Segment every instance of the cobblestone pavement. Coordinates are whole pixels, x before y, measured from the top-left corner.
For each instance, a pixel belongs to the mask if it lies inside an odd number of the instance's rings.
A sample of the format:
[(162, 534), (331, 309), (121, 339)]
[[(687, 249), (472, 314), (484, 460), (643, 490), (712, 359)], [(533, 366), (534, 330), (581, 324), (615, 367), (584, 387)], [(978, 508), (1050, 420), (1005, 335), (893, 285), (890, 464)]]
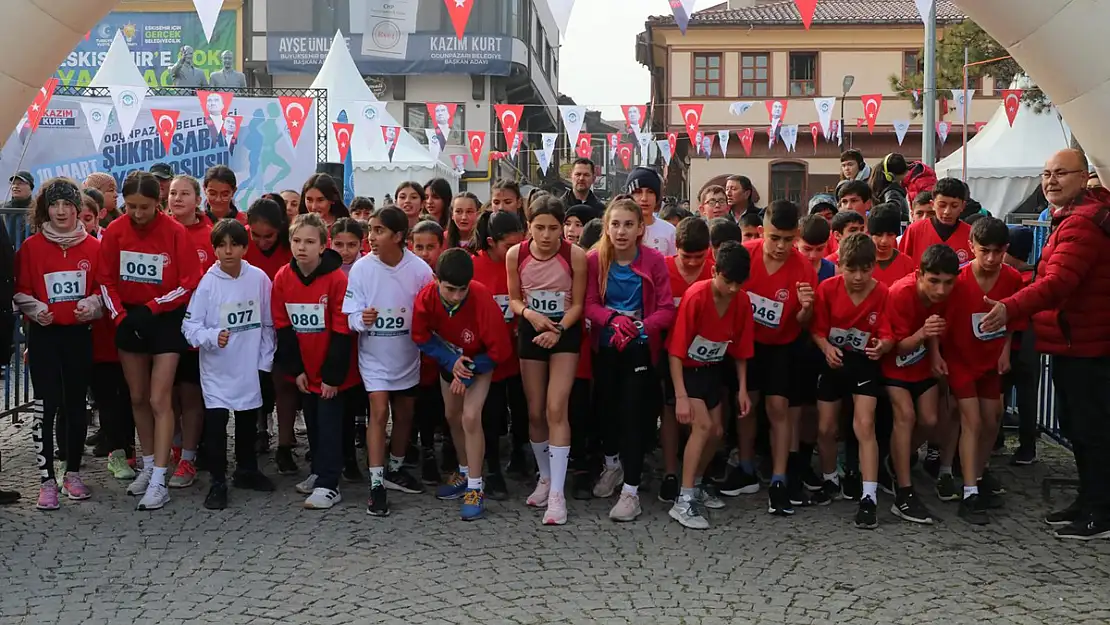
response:
[(671, 520), (653, 493), (643, 497), (645, 514), (634, 524), (613, 524), (605, 517), (610, 501), (570, 502), (571, 521), (562, 528), (541, 527), (539, 513), (523, 506), (526, 484), (514, 483), (512, 502), (490, 502), (487, 519), (467, 524), (457, 519), (457, 504), (438, 502), (431, 496), (392, 496), (394, 515), (382, 520), (365, 515), (364, 487), (348, 486), (342, 506), (325, 513), (304, 511), (292, 477), (278, 477), (279, 491), (271, 496), (232, 490), (231, 509), (215, 513), (202, 509), (206, 475), (191, 489), (173, 492), (173, 501), (162, 512), (138, 513), (122, 485), (103, 472), (104, 461), (88, 458), (92, 501), (64, 502), (61, 511), (46, 513), (33, 509), (36, 486), (29, 423), (18, 429), (6, 418), (0, 426), (1, 486), (23, 490), (24, 501), (0, 510), (0, 624), (281, 623), (446, 623), (825, 624), (1106, 624), (1110, 620), (1110, 542), (1068, 543), (1053, 539), (1041, 518), (1050, 505), (1041, 499), (1040, 482), (1045, 475), (1066, 476), (1071, 470), (1066, 451), (1043, 444), (1043, 462), (1027, 469), (998, 471), (1010, 489), (1005, 508), (990, 527), (974, 528), (957, 520), (954, 507), (924, 498), (945, 520), (933, 529), (899, 522), (887, 510), (891, 499), (880, 494), (880, 529), (869, 533), (851, 527), (852, 504), (804, 510), (787, 520), (767, 516), (764, 495), (731, 499), (708, 532), (686, 531)]

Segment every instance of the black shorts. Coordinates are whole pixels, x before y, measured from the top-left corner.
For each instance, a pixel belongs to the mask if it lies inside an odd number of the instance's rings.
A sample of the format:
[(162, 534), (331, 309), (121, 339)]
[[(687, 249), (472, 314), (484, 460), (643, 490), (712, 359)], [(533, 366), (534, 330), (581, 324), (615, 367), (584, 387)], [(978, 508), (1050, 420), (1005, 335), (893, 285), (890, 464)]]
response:
[(578, 354), (582, 348), (582, 324), (578, 323), (564, 330), (554, 346), (549, 349), (542, 348), (531, 342), (538, 334), (530, 322), (522, 321), (518, 326), (518, 355), (521, 360), (531, 360), (547, 362), (553, 353), (571, 353)]
[(864, 355), (845, 351), (842, 358), (843, 366), (838, 369), (829, 368), (826, 364), (820, 376), (817, 389), (817, 400), (827, 402), (832, 402), (850, 398), (854, 395), (877, 397), (886, 395), (879, 363), (871, 360)]
[(772, 345), (756, 343), (753, 358), (748, 360), (747, 369), (748, 392), (757, 392), (764, 396), (778, 396), (791, 398), (793, 387), (797, 385), (793, 381), (794, 371), (792, 345)]
[(683, 367), (683, 379), (688, 397), (701, 400), (705, 403), (707, 408), (711, 410), (720, 405), (722, 391), (721, 364), (699, 367)]
[[(358, 392), (368, 399), (369, 395), (374, 392), (385, 392), (389, 393), (390, 397), (416, 397), (418, 386), (414, 386), (409, 388), (397, 390), (367, 392), (361, 384), (360, 384), (353, 388), (358, 390)], [(454, 378), (448, 372), (446, 380), (449, 382)]]
[(930, 377), (923, 380), (914, 382), (910, 382), (888, 378), (884, 378), (883, 385), (890, 387), (896, 387), (908, 390), (915, 404), (925, 392), (937, 385), (938, 381), (934, 378)]
[[(154, 316), (152, 320), (141, 336), (133, 330), (129, 329), (129, 324), (125, 324), (117, 329), (115, 341), (117, 349), (131, 353), (151, 355), (170, 353), (182, 353), (188, 350), (189, 346), (182, 333), (181, 329), (186, 310), (183, 307)], [(127, 309), (136, 308), (127, 305)]]
[(817, 401), (817, 393), (818, 381), (824, 368), (825, 358), (819, 347), (813, 341), (808, 333), (803, 332), (793, 344), (794, 351), (793, 362), (794, 371), (793, 378), (795, 383), (790, 400), (791, 407), (815, 406)]
[(199, 351), (191, 350), (182, 351), (176, 370), (175, 377), (175, 383), (189, 383), (199, 386), (201, 381), (200, 377), (199, 362)]

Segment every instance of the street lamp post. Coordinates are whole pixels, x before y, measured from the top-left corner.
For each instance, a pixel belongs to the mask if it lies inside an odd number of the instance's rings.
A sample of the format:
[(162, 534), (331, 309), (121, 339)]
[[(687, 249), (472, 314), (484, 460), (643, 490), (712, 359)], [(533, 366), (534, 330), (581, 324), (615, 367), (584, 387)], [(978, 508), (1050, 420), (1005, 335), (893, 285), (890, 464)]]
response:
[(845, 75), (842, 82), (842, 97), (840, 103), (840, 124), (838, 132), (839, 132), (840, 146), (844, 148), (844, 142), (845, 104), (846, 97), (854, 84), (854, 75)]

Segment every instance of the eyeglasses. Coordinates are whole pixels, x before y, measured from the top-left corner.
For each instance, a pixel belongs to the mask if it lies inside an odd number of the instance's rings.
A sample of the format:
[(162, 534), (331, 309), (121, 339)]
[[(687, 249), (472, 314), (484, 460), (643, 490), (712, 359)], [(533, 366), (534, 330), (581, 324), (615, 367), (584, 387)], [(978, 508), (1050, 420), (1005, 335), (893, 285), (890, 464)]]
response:
[(1041, 176), (1042, 180), (1062, 179), (1063, 177), (1079, 173), (1086, 173), (1086, 170), (1062, 170), (1060, 171), (1042, 171)]
[(727, 200), (713, 199), (705, 200), (704, 204), (709, 207), (714, 208), (727, 204)]

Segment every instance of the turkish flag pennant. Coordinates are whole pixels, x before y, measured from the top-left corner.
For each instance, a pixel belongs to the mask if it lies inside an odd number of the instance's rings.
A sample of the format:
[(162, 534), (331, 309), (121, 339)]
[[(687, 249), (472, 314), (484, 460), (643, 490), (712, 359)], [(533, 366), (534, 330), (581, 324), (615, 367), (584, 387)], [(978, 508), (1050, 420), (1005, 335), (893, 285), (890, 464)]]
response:
[(155, 122), (155, 126), (158, 131), (159, 137), (167, 154), (170, 152), (173, 138), (176, 132), (176, 126), (181, 112), (177, 110), (155, 109), (151, 109), (150, 113)]
[(618, 154), (625, 169), (627, 170), (631, 169), (631, 163), (633, 151), (633, 145), (626, 143), (622, 143), (618, 148)]
[(307, 119), (309, 110), (312, 106), (314, 98), (308, 97), (279, 96), (279, 103), (281, 107), (283, 117), (289, 130), (289, 136), (294, 147), (296, 146)]
[(27, 123), (32, 133), (37, 129), (52, 97), (55, 89), (58, 83), (58, 79), (51, 77), (40, 89), (34, 99), (27, 109)]
[(350, 123), (333, 122), (332, 126), (335, 136), (340, 162), (345, 162), (349, 151), (354, 125)]
[(1019, 89), (1007, 89), (1002, 91), (1002, 98), (1009, 123), (1012, 128), (1016, 117), (1020, 107), (1023, 95), (1023, 90)]
[(523, 105), (500, 105), (494, 105), (496, 117), (500, 120), (507, 146), (513, 146), (516, 140), (520, 125), (520, 120), (523, 113)]
[(391, 163), (399, 140), (399, 138), (402, 128), (398, 126), (383, 126), (380, 127), (384, 142), (387, 149), (387, 157)]
[(486, 135), (485, 131), (471, 131), (467, 131), (467, 138), (469, 149), (474, 163), (477, 168), (485, 143)]
[(745, 128), (736, 132), (737, 133), (745, 152), (746, 156), (751, 156), (752, 147), (754, 142), (754, 128)]
[(870, 94), (861, 96), (861, 100), (864, 110), (866, 123), (870, 134), (872, 135), (882, 102), (882, 94)]
[(866, 123), (866, 119), (864, 118), (856, 118), (856, 128), (862, 128)]
[(672, 156), (676, 154), (677, 146), (677, 133), (673, 132), (669, 132), (667, 135), (667, 141), (669, 145)]
[(462, 39), (474, 4), (474, 0), (444, 0), (453, 25), (455, 29), (458, 39)]
[(218, 132), (222, 132), (223, 119), (229, 112), (234, 95), (229, 92), (219, 92), (213, 91), (197, 90), (196, 94), (200, 102), (201, 109), (203, 113), (213, 124)]
[(975, 123), (975, 132), (978, 133), (987, 125), (987, 122), (983, 122), (981, 121)]
[(679, 104), (680, 114), (683, 120), (689, 139), (697, 150), (700, 147), (696, 139), (700, 123), (704, 105), (700, 104)]
[(576, 154), (581, 158), (591, 158), (592, 154), (592, 135), (589, 133), (579, 133), (576, 146)]
[(817, 0), (795, 0), (795, 4), (799, 12), (801, 19), (806, 30), (810, 29), (813, 19), (817, 2)]
[[(230, 146), (236, 142), (242, 125), (243, 116), (239, 115), (228, 115), (224, 120), (223, 132), (226, 143)], [(228, 127), (227, 122), (229, 119), (233, 123), (233, 127)]]
[(810, 124), (810, 129), (812, 137), (815, 152), (817, 150), (818, 138), (822, 132), (822, 128), (820, 122), (815, 122)]

